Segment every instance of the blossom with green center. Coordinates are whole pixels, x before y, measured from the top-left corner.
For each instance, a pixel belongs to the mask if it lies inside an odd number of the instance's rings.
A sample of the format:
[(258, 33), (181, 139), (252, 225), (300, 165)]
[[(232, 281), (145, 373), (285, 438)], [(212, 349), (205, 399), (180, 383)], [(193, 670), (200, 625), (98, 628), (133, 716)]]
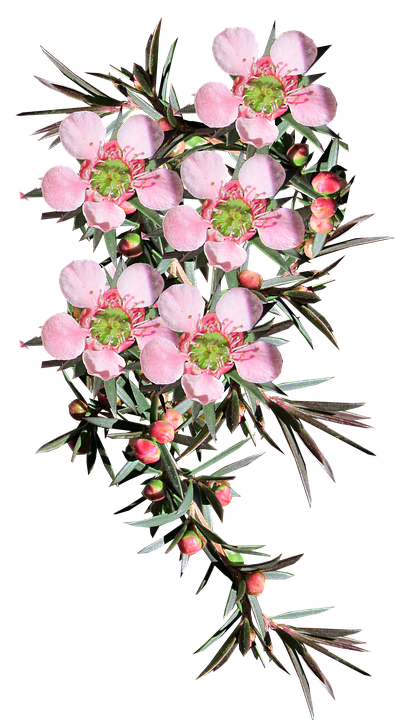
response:
[(275, 76), (271, 75), (266, 76), (262, 76), (254, 77), (246, 84), (243, 96), (244, 102), (257, 113), (263, 113), (270, 114), (275, 112), (282, 103), (284, 98), (284, 88), (281, 82)]
[(92, 337), (104, 345), (112, 345), (116, 346), (124, 342), (129, 336), (131, 328), (131, 321), (129, 316), (120, 307), (108, 307), (108, 308), (97, 311), (93, 316), (90, 328), (90, 332)]
[(230, 345), (226, 337), (219, 332), (207, 332), (196, 335), (190, 344), (189, 351), (190, 360), (202, 369), (215, 371), (224, 366), (229, 361), (230, 355)]
[(245, 234), (252, 226), (252, 211), (248, 204), (243, 199), (230, 199), (219, 202), (212, 213), (211, 219), (213, 227), (226, 237), (232, 236), (239, 237)]
[(95, 190), (105, 197), (117, 197), (123, 194), (130, 187), (131, 179), (131, 173), (127, 165), (121, 159), (108, 159), (98, 163), (91, 172), (91, 178), (90, 183), (93, 190)]

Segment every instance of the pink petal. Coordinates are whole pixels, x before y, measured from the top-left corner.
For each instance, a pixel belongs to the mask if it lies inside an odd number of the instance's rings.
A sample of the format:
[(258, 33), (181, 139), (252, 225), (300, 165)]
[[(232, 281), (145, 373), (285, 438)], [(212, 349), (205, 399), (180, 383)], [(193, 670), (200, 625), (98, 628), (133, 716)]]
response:
[(337, 106), (336, 100), (332, 92), (329, 88), (319, 85), (309, 85), (287, 96), (286, 100), (290, 107), (292, 115), (296, 121), (304, 125), (318, 127), (329, 123), (335, 117)]
[(278, 131), (274, 122), (263, 117), (257, 116), (258, 117), (251, 118), (239, 117), (236, 123), (236, 128), (242, 141), (242, 142), (251, 144), (258, 148), (271, 144), (278, 138)]
[(162, 277), (159, 272), (147, 264), (143, 263), (135, 263), (124, 270), (117, 282), (117, 289), (121, 297), (125, 300), (128, 307), (131, 308), (136, 305), (139, 307), (148, 307), (154, 304), (164, 287), (164, 282)]
[(202, 219), (198, 212), (194, 209), (188, 206), (183, 205), (173, 208), (168, 211), (163, 220), (163, 228), (164, 234), (169, 244), (176, 250), (194, 250), (200, 247), (204, 243), (210, 223)]
[[(260, 239), (267, 247), (280, 250), (294, 248), (301, 244), (304, 238), (305, 228), (303, 220), (298, 212), (287, 208), (280, 208), (267, 214), (257, 222)], [(264, 224), (260, 228), (260, 223)]]
[(218, 65), (226, 72), (231, 75), (249, 75), (252, 67), (253, 61), (258, 58), (258, 46), (255, 37), (251, 31), (245, 28), (237, 27), (235, 28), (228, 28), (215, 37), (213, 44), (213, 51), (214, 57)]
[(183, 186), (180, 178), (175, 172), (168, 169), (160, 168), (142, 176), (142, 178), (136, 185), (139, 198), (142, 204), (149, 208), (156, 210), (167, 210), (177, 205), (181, 202), (183, 195)]
[(43, 345), (46, 351), (55, 358), (61, 360), (69, 360), (77, 357), (83, 352), (88, 331), (80, 327), (73, 317), (65, 313), (60, 313), (51, 317), (47, 320), (42, 328), (42, 337)]
[(170, 329), (180, 332), (194, 332), (198, 321), (204, 314), (205, 304), (200, 292), (197, 288), (191, 285), (173, 285), (166, 290), (161, 295), (158, 302), (159, 313), (165, 323)]
[(70, 115), (61, 122), (59, 134), (62, 145), (69, 154), (78, 159), (92, 159), (96, 158), (100, 148), (104, 142), (106, 133), (102, 121), (98, 115), (90, 111), (80, 111)]
[(138, 345), (141, 350), (144, 348), (147, 343), (153, 339), (159, 338), (163, 338), (171, 342), (177, 347), (180, 338), (171, 330), (166, 326), (160, 317), (155, 318), (145, 322), (138, 326), (135, 332)]
[(216, 200), (219, 194), (221, 187), (230, 179), (229, 174), (224, 161), (221, 155), (214, 151), (202, 151), (193, 154), (184, 160), (181, 166), (181, 177), (185, 188), (193, 195), (198, 198)]
[(251, 200), (257, 197), (262, 198), (266, 198), (273, 197), (283, 185), (286, 175), (285, 171), (279, 162), (267, 155), (261, 154), (256, 154), (245, 162), (240, 169), (238, 179), (244, 190), (249, 191), (249, 199)]
[(42, 180), (42, 192), (45, 200), (53, 209), (65, 212), (74, 210), (83, 204), (85, 197), (85, 192), (88, 185), (85, 181), (81, 180), (75, 172), (71, 168), (63, 166), (55, 166), (46, 172)]
[(279, 65), (277, 72), (282, 76), (288, 73), (295, 75), (302, 75), (312, 65), (316, 58), (317, 54), (317, 48), (313, 40), (300, 31), (288, 31), (279, 36), (274, 43), (271, 49), (271, 58), (274, 64)]
[(125, 361), (118, 353), (111, 349), (106, 349), (99, 350), (86, 350), (83, 354), (83, 361), (89, 374), (93, 376), (97, 376), (106, 381), (119, 376), (125, 366)]
[(175, 345), (167, 339), (163, 338), (156, 338), (146, 343), (141, 352), (141, 363), (142, 371), (147, 378), (153, 383), (166, 385), (174, 382), (182, 376), (186, 356), (178, 351)]
[(196, 113), (200, 120), (209, 127), (226, 127), (235, 121), (238, 115), (238, 111), (241, 100), (233, 95), (231, 91), (226, 86), (221, 83), (210, 82), (203, 85), (197, 92), (195, 96), (195, 103)]
[(106, 200), (99, 201), (101, 202), (86, 201), (83, 206), (83, 212), (89, 225), (92, 227), (98, 228), (104, 232), (108, 232), (113, 229), (117, 228), (122, 225), (126, 216), (124, 210), (113, 202)]
[(136, 156), (144, 159), (152, 157), (164, 141), (164, 132), (160, 125), (153, 119), (145, 115), (132, 116), (123, 123), (117, 134), (117, 140), (121, 148), (126, 151), (126, 159), (132, 159)]
[(196, 375), (188, 373), (183, 375), (182, 381), (182, 385), (187, 397), (188, 398), (205, 405), (209, 403), (214, 402), (220, 398), (224, 391), (223, 383), (212, 375), (203, 372), (203, 373)]
[(98, 305), (100, 294), (108, 289), (105, 273), (96, 261), (83, 259), (71, 262), (60, 272), (59, 282), (61, 290), (65, 298), (73, 305), (80, 308), (92, 308)]
[(220, 299), (217, 304), (215, 311), (220, 321), (226, 324), (225, 332), (250, 330), (256, 323), (262, 315), (262, 304), (259, 298), (253, 293), (247, 289), (239, 287), (228, 290)]
[(279, 376), (282, 368), (282, 357), (277, 347), (262, 340), (260, 340), (249, 345), (245, 345), (241, 354), (241, 358), (235, 361), (236, 368), (240, 376), (247, 381), (255, 383), (260, 383), (269, 382)]
[(238, 244), (231, 240), (225, 240), (220, 242), (212, 241), (207, 241), (204, 248), (205, 253), (211, 266), (218, 267), (227, 272), (240, 267), (245, 262), (247, 255), (246, 251)]

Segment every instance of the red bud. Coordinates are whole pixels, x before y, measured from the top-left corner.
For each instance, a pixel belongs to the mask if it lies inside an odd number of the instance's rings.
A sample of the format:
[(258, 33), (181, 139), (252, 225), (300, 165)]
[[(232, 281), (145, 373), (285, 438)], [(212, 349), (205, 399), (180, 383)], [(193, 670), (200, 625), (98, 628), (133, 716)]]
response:
[(200, 537), (193, 531), (189, 530), (183, 536), (177, 545), (182, 553), (188, 555), (192, 555), (196, 553), (202, 549), (202, 542)]
[(347, 184), (345, 180), (335, 173), (327, 172), (320, 172), (314, 177), (312, 181), (312, 185), (317, 192), (322, 195), (331, 195), (336, 193)]
[(166, 496), (163, 482), (160, 480), (153, 480), (145, 486), (142, 492), (142, 495), (149, 500), (156, 501), (163, 500)]
[(329, 218), (322, 219), (312, 215), (310, 219), (310, 226), (316, 233), (325, 234), (329, 232), (333, 229), (333, 221)]
[(291, 146), (288, 150), (286, 154), (289, 159), (294, 165), (299, 167), (304, 165), (307, 161), (309, 153), (309, 146), (303, 143), (299, 143)]
[(251, 290), (259, 290), (262, 286), (263, 282), (263, 278), (258, 272), (248, 270), (244, 270), (238, 274), (238, 280), (240, 285)]
[(143, 242), (140, 236), (136, 233), (131, 233), (121, 238), (118, 244), (117, 251), (126, 257), (139, 257), (143, 252)]
[(183, 423), (183, 416), (176, 410), (172, 408), (168, 408), (162, 416), (161, 420), (171, 424), (175, 430)]
[(232, 494), (230, 486), (224, 483), (222, 483), (213, 488), (215, 494), (223, 507), (228, 506), (232, 499)]
[(136, 458), (145, 464), (152, 464), (157, 462), (160, 458), (161, 451), (157, 443), (154, 441), (145, 437), (140, 437), (131, 442), (130, 445), (133, 453)]
[(310, 207), (314, 216), (321, 219), (330, 218), (335, 214), (337, 206), (336, 202), (332, 198), (326, 197), (319, 197), (313, 201)]
[(68, 406), (69, 412), (72, 418), (79, 421), (83, 419), (83, 417), (88, 411), (88, 407), (86, 403), (78, 399), (74, 399)]
[(248, 576), (246, 580), (246, 590), (247, 594), (254, 596), (258, 596), (263, 592), (265, 585), (265, 577), (263, 573), (259, 571), (255, 571)]
[(174, 437), (174, 428), (172, 424), (161, 420), (156, 422), (150, 427), (149, 434), (153, 439), (162, 444), (173, 441)]

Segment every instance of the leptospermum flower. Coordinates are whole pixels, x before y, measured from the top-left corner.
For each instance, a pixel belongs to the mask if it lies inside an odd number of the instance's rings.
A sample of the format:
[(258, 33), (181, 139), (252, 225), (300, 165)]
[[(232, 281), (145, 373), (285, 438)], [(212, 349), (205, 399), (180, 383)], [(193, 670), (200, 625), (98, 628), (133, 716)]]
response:
[(236, 78), (231, 92), (223, 83), (210, 82), (203, 85), (196, 94), (195, 105), (198, 117), (209, 127), (225, 127), (236, 121), (236, 128), (242, 141), (260, 148), (275, 141), (279, 132), (273, 120), (290, 110), (296, 122), (309, 126), (320, 126), (332, 121), (336, 112), (336, 100), (331, 90), (321, 85), (311, 84), (305, 87), (298, 87), (301, 77), (315, 61), (317, 54), (316, 44), (307, 36), (300, 31), (288, 31), (279, 36), (272, 45), (270, 56), (260, 57), (256, 39), (249, 29), (236, 27), (226, 29), (214, 38), (213, 53), (216, 61), (223, 70)]
[(158, 210), (166, 210), (178, 204), (182, 198), (183, 190), (180, 178), (171, 170), (163, 168), (145, 172), (145, 160), (151, 157), (163, 142), (164, 132), (158, 123), (146, 115), (133, 116), (124, 122), (118, 131), (116, 140), (105, 141), (106, 131), (99, 116), (91, 111), (82, 111), (71, 114), (61, 122), (59, 134), (62, 145), (69, 154), (76, 158), (83, 160), (78, 175), (70, 167), (55, 166), (46, 173), (42, 181), (42, 190), (45, 201), (56, 210), (65, 212), (74, 210), (83, 205), (83, 212), (89, 225), (105, 232), (120, 226), (125, 219), (126, 214), (133, 213), (135, 208), (128, 200), (137, 192), (140, 200), (146, 207)]
[(198, 289), (190, 285), (175, 285), (162, 292), (158, 302), (160, 316), (170, 329), (182, 333), (177, 345), (166, 338), (155, 338), (146, 343), (141, 352), (141, 365), (143, 373), (151, 382), (161, 385), (172, 384), (180, 378), (186, 397), (205, 405), (219, 399), (223, 392), (223, 384), (220, 377), (235, 365), (240, 376), (253, 383), (269, 382), (277, 377), (281, 371), (282, 359), (278, 348), (262, 340), (245, 344), (245, 332), (250, 330), (262, 316), (262, 304), (255, 294), (244, 288), (234, 288), (227, 291), (218, 301), (215, 313), (204, 314), (205, 303)]
[(125, 269), (118, 279), (116, 289), (109, 289), (103, 269), (94, 260), (78, 260), (71, 263), (62, 270), (59, 281), (62, 292), (69, 303), (78, 308), (83, 308), (78, 321), (66, 313), (60, 313), (48, 318), (42, 329), (42, 339), (45, 350), (56, 359), (63, 360), (74, 359), (83, 353), (82, 359), (89, 374), (107, 380), (119, 376), (125, 366), (125, 360), (118, 353), (137, 342), (141, 348), (152, 338), (158, 336), (177, 342), (177, 335), (167, 328), (159, 317), (145, 321), (145, 308), (153, 305), (164, 287), (164, 282), (160, 274), (148, 265), (141, 263), (132, 265)]
[(227, 271), (240, 267), (246, 259), (246, 251), (240, 246), (258, 232), (261, 240), (268, 247), (275, 249), (287, 249), (297, 247), (304, 239), (305, 227), (299, 212), (286, 208), (266, 211), (266, 199), (275, 195), (285, 182), (285, 172), (281, 164), (269, 156), (262, 154), (255, 155), (244, 163), (239, 172), (238, 180), (229, 180), (229, 176), (223, 157), (218, 152), (204, 151), (193, 154), (184, 160), (181, 167), (181, 176), (185, 188), (197, 198), (205, 199), (200, 214), (189, 206), (182, 205), (168, 211), (163, 221), (164, 234), (170, 245), (177, 250), (195, 250), (205, 243), (204, 250), (210, 264)]

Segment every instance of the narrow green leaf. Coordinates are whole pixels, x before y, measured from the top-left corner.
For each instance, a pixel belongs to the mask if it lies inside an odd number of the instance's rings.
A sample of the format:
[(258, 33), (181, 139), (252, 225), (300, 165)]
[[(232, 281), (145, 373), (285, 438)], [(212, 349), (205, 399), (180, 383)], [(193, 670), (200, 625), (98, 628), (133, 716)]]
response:
[(279, 387), (283, 389), (286, 392), (303, 388), (317, 385), (327, 381), (334, 378), (332, 377), (324, 377), (326, 378), (309, 379), (311, 380), (293, 381), (288, 383), (284, 382), (285, 383), (279, 383)]
[(201, 652), (207, 648), (225, 634), (232, 625), (238, 620), (241, 615), (240, 610), (236, 609), (234, 612), (216, 632), (199, 648), (192, 654), (196, 654)]
[(117, 259), (117, 251), (116, 230), (111, 230), (108, 232), (104, 233), (104, 238), (108, 254), (114, 266), (116, 265)]
[(178, 496), (182, 498), (183, 496), (183, 492), (179, 476), (177, 472), (176, 466), (174, 461), (167, 447), (164, 444), (160, 446), (161, 450), (161, 461), (167, 477), (172, 487), (175, 491)]
[(42, 46), (41, 49), (44, 53), (51, 61), (60, 71), (64, 75), (69, 78), (73, 82), (92, 94), (92, 95), (108, 97), (106, 94), (99, 90), (94, 86), (88, 83), (71, 71), (46, 50)]
[(115, 480), (115, 474), (112, 467), (110, 460), (106, 452), (102, 442), (97, 433), (96, 434), (96, 441), (97, 449), (103, 464), (108, 474), (113, 481)]
[[(73, 382), (72, 382), (67, 374), (63, 369), (62, 371), (63, 377), (74, 394), (79, 400), (85, 403), (86, 402), (83, 396), (75, 386)], [(37, 339), (41, 340), (41, 337)], [(43, 343), (39, 343), (37, 344), (41, 344)]]
[(221, 648), (211, 661), (197, 678), (198, 679), (202, 677), (208, 673), (216, 668), (228, 655), (234, 648), (236, 641), (236, 631), (233, 632), (223, 645)]
[(169, 50), (169, 52), (163, 67), (159, 91), (159, 95), (162, 100), (165, 100), (167, 91), (169, 76), (173, 58), (174, 53), (178, 40), (176, 39), (172, 44)]
[(239, 645), (242, 655), (245, 656), (250, 649), (250, 629), (251, 631), (249, 620), (248, 618), (245, 618), (241, 629), (239, 633)]
[(310, 687), (307, 679), (296, 651), (287, 644), (287, 642), (284, 642), (285, 647), (289, 655), (300, 682), (311, 716), (312, 720), (314, 719), (314, 712), (310, 689)]
[(268, 257), (281, 267), (286, 272), (290, 273), (289, 265), (288, 263), (281, 254), (281, 253), (276, 250), (271, 249), (264, 245), (259, 238), (260, 237), (254, 236), (249, 242), (253, 244), (256, 247)]
[(37, 453), (48, 452), (57, 449), (68, 442), (70, 440), (74, 440), (80, 432), (80, 428), (75, 428), (67, 432), (48, 442), (43, 445), (36, 451)]
[(146, 501), (146, 498), (142, 497), (140, 497), (129, 505), (115, 512), (114, 514), (120, 514), (124, 512), (127, 512), (138, 506), (140, 504)]
[(141, 203), (137, 197), (132, 197), (130, 200), (131, 204), (156, 225), (160, 227), (162, 226), (162, 220), (160, 216), (157, 211), (148, 208)]
[(287, 123), (292, 127), (299, 132), (315, 145), (319, 150), (323, 151), (323, 148), (321, 144), (315, 134), (310, 128), (299, 123), (294, 119), (291, 113), (283, 114), (283, 121)]
[(327, 245), (318, 255), (325, 255), (352, 247), (392, 239), (392, 237), (388, 236), (384, 236), (382, 237), (378, 237), (356, 238), (340, 243), (332, 245)]
[(249, 465), (265, 453), (259, 453), (254, 455), (247, 457), (226, 466), (218, 470), (211, 475), (212, 478), (221, 477), (227, 475), (239, 469)]
[(305, 610), (291, 611), (274, 616), (270, 616), (272, 620), (284, 620), (295, 619), (308, 616), (319, 614), (327, 611), (334, 608), (331, 606), (329, 607), (313, 608)]
[(117, 410), (117, 383), (116, 378), (112, 378), (112, 379), (104, 381), (104, 386), (109, 404), (110, 404), (111, 411), (114, 416), (116, 416)]
[(132, 522), (128, 522), (129, 525), (139, 527), (159, 527), (159, 526), (173, 521), (179, 518), (187, 512), (193, 500), (193, 495), (194, 489), (192, 483), (190, 483), (184, 499), (178, 509), (174, 512), (156, 516), (143, 520)]
[(309, 505), (311, 506), (312, 501), (306, 465), (291, 428), (283, 422), (279, 416), (277, 416), (278, 421), (293, 455), (295, 461), (302, 481)]
[(237, 588), (233, 585), (232, 585), (228, 596), (224, 612), (224, 617), (227, 616), (234, 606), (236, 602), (237, 594)]
[(202, 484), (198, 486), (200, 490), (205, 497), (213, 508), (221, 521), (223, 521), (223, 516), (224, 512), (223, 507), (221, 503), (212, 489)]
[(310, 308), (305, 305), (296, 303), (295, 301), (291, 300), (291, 304), (325, 336), (334, 345), (338, 348), (338, 345), (334, 337), (330, 326), (328, 322), (324, 316), (312, 307)]
[(215, 567), (215, 563), (211, 562), (206, 573), (205, 574), (201, 583), (197, 590), (196, 594), (199, 594), (201, 591), (207, 584), (210, 578)]
[(153, 33), (150, 45), (148, 63), (148, 70), (152, 81), (152, 85), (155, 85), (156, 81), (157, 68), (158, 64), (159, 41), (161, 25), (162, 20), (159, 21)]
[(265, 50), (263, 54), (265, 57), (270, 56), (270, 51), (274, 42), (276, 38), (276, 24), (274, 21), (272, 28), (269, 38), (266, 45)]
[(188, 527), (188, 525), (186, 521), (185, 523), (181, 525), (178, 531), (169, 546), (165, 552), (165, 554), (169, 553), (170, 551), (174, 549), (185, 533)]
[(138, 552), (138, 554), (145, 554), (156, 550), (162, 547), (173, 539), (178, 530), (178, 526), (170, 531), (165, 535), (145, 547)]
[(248, 595), (249, 602), (253, 611), (255, 618), (263, 640), (266, 635), (266, 629), (264, 624), (263, 615), (258, 599), (252, 595)]
[(118, 485), (122, 483), (132, 472), (136, 470), (139, 471), (143, 470), (146, 466), (138, 460), (128, 461), (118, 473), (115, 477), (114, 481), (111, 485)]
[(242, 447), (249, 441), (249, 437), (237, 443), (226, 450), (219, 453), (214, 457), (199, 466), (190, 472), (197, 476), (200, 472), (228, 456), (230, 454), (238, 450)]

